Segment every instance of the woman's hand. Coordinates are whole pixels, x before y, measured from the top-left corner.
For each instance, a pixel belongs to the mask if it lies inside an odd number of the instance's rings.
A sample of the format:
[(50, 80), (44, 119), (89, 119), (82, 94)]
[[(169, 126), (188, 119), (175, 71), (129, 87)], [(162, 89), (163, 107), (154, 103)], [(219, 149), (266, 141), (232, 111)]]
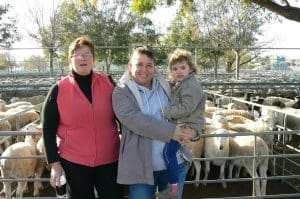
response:
[(60, 163), (61, 162), (55, 162), (51, 164), (51, 175), (50, 182), (51, 186), (55, 188), (56, 186), (60, 186), (60, 177), (63, 175), (65, 175), (65, 173)]
[(196, 135), (196, 133), (193, 129), (187, 128), (186, 129), (184, 124), (178, 124), (175, 129), (172, 139), (176, 140), (177, 141), (181, 144), (186, 144), (190, 142), (192, 138), (193, 139)]

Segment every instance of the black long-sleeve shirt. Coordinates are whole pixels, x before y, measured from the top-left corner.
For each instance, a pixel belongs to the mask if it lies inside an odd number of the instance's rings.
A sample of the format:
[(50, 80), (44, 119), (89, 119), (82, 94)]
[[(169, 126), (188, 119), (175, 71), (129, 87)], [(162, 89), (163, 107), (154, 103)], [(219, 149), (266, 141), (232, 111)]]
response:
[[(55, 84), (49, 91), (46, 97), (42, 111), (42, 116), (43, 134), (47, 158), (47, 162), (50, 163), (56, 162), (60, 160), (60, 158), (56, 141), (57, 130), (58, 128), (60, 117), (57, 103), (58, 89), (58, 84)], [(78, 74), (74, 71), (72, 71), (73, 75), (74, 75), (75, 79), (84, 95), (86, 96), (90, 103), (92, 103), (92, 92), (91, 88), (92, 78), (92, 72), (86, 76), (82, 76)]]

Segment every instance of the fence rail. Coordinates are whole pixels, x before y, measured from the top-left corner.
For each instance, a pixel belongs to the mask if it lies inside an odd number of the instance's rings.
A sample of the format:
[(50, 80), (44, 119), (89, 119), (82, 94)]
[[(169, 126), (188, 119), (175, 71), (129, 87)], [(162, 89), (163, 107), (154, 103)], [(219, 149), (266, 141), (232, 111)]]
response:
[[(300, 170), (299, 162), (291, 158), (295, 158), (299, 159), (300, 155), (296, 150), (291, 150), (295, 152), (291, 153), (287, 151), (288, 148), (285, 142), (284, 145), (282, 153), (278, 154), (261, 155), (253, 154), (253, 156), (222, 157), (208, 158), (194, 158), (194, 160), (204, 161), (209, 160), (220, 160), (227, 159), (225, 160), (242, 159), (253, 159), (254, 162), (256, 158), (262, 158), (266, 157), (271, 158), (282, 158), (282, 164), (278, 164), (278, 166), (281, 170), (282, 174), (277, 176), (257, 177), (246, 178), (226, 179), (223, 180), (219, 179), (208, 180), (190, 181), (186, 181), (185, 184), (206, 183), (237, 182), (251, 181), (253, 182), (261, 179), (270, 180), (280, 180), (290, 186), (294, 189), (296, 193), (284, 194), (268, 195), (259, 197), (255, 196), (231, 197), (227, 198), (272, 198), (295, 197), (300, 197), (300, 193), (299, 184), (295, 186), (294, 184), (289, 181), (293, 179), (298, 181), (299, 183), (300, 179), (300, 174), (289, 170), (286, 166), (287, 162), (293, 165), (293, 168), (299, 172)], [(300, 134), (300, 130), (293, 130), (291, 131), (286, 130), (282, 131), (274, 131), (258, 133), (246, 132), (233, 133), (223, 134), (217, 134), (211, 135), (205, 134), (201, 135), (202, 138), (219, 136), (228, 136), (226, 137), (235, 136), (247, 136), (251, 135), (255, 136), (266, 135), (296, 135)], [(4, 179), (3, 177), (0, 182), (6, 182), (25, 181), (32, 182), (34, 181), (49, 182), (49, 178), (39, 178), (35, 179), (31, 178)], [(30, 135), (39, 134), (35, 132), (7, 131), (0, 132), (0, 136), (10, 135), (13, 136), (25, 135), (30, 134)], [(37, 158), (42, 159), (46, 157), (43, 154), (38, 156), (14, 157), (1, 157), (0, 159), (30, 158)], [(239, 98), (232, 98), (232, 100), (239, 100), (242, 102), (257, 106), (264, 106), (259, 104), (238, 99)], [(37, 198), (52, 198), (52, 199), (57, 197), (34, 197)], [(219, 97), (229, 97), (217, 94), (215, 94)], [(5, 120), (7, 119), (1, 119), (0, 122)], [(298, 114), (294, 116), (299, 117)], [(26, 198), (32, 198), (30, 197), (23, 197)]]

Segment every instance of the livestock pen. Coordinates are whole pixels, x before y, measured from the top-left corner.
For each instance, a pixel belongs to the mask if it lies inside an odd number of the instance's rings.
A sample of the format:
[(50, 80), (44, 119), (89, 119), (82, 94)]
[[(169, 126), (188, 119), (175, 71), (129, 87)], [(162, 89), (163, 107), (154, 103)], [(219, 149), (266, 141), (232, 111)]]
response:
[[(260, 156), (254, 153), (252, 156), (245, 156), (229, 157), (207, 158), (203, 157), (194, 159), (200, 161), (203, 166), (204, 160), (215, 160), (222, 159), (226, 160), (243, 159), (250, 159), (255, 163), (256, 159), (265, 157), (270, 158), (277, 157), (276, 166), (277, 174), (272, 176), (270, 171), (267, 177), (252, 177), (247, 175), (232, 179), (227, 179), (228, 170), (226, 169), (226, 176), (224, 180), (219, 179), (217, 174), (219, 169), (213, 165), (207, 181), (203, 181), (203, 171), (199, 181), (193, 180), (193, 176), (188, 175), (185, 188), (183, 195), (183, 199), (216, 198), (258, 198), (257, 196), (252, 196), (252, 193), (255, 188), (255, 181), (262, 180), (267, 180), (267, 191), (266, 195), (258, 197), (261, 198), (300, 198), (300, 162), (299, 147), (293, 139), (289, 140), (285, 139), (288, 135), (295, 135), (300, 134), (300, 130), (294, 130), (290, 131), (285, 127), (276, 126), (282, 130), (265, 132), (258, 134), (247, 132), (232, 134), (222, 134), (222, 136), (243, 136), (252, 135), (257, 136), (265, 134), (271, 135), (275, 135), (274, 150), (272, 154)], [(279, 88), (276, 82), (266, 83), (261, 83), (233, 82), (205, 82), (201, 83), (206, 90), (207, 95), (211, 96), (218, 106), (224, 106), (216, 100), (221, 97), (226, 98), (230, 101), (241, 101), (241, 103), (249, 104), (250, 112), (255, 106), (262, 107), (263, 105), (243, 100), (241, 97), (232, 97), (236, 94), (241, 96), (250, 90), (260, 90), (260, 93), (266, 93), (271, 89), (284, 90), (290, 90), (294, 95), (299, 94), (299, 83), (295, 82), (288, 82)], [(41, 83), (34, 80), (26, 84), (19, 84), (16, 86), (17, 82), (9, 82), (4, 86), (0, 86), (1, 91), (6, 94), (7, 99), (17, 95), (20, 92), (27, 96), (31, 96), (30, 90), (34, 90), (37, 93), (45, 93), (53, 83), (57, 81), (60, 77), (58, 77), (47, 83)], [(0, 182), (7, 181), (15, 182), (20, 181), (29, 181), (29, 192), (24, 194), (24, 198), (31, 198), (33, 195), (33, 186), (32, 182), (36, 181), (40, 181), (44, 184), (44, 189), (40, 191), (40, 198), (55, 198), (55, 192), (49, 183), (49, 171), (45, 168), (42, 178), (35, 179), (33, 178), (7, 179), (0, 178)], [(22, 132), (18, 130), (16, 131), (2, 131), (1, 136), (9, 135), (13, 136), (29, 134), (34, 134), (37, 132)], [(15, 158), (32, 158), (45, 159), (43, 155), (38, 156), (24, 157), (12, 157)], [(222, 188), (221, 182), (227, 182), (227, 189)], [(8, 118), (1, 118), (0, 123), (6, 121)], [(206, 137), (215, 136), (203, 134), (202, 139)], [(204, 79), (205, 76), (198, 75), (199, 79)], [(201, 184), (197, 187), (193, 186), (197, 182)], [(113, 75), (120, 76), (119, 72)], [(206, 187), (202, 183), (207, 183)], [(8, 157), (0, 157), (3, 158), (10, 158)], [(255, 148), (252, 150), (255, 152)], [(218, 93), (215, 92), (217, 89)]]
[[(266, 178), (268, 180), (267, 191), (267, 195), (262, 198), (299, 198), (300, 179), (299, 176), (300, 172), (299, 135), (300, 137), (299, 130), (291, 130), (286, 127), (286, 122), (284, 122), (284, 126), (276, 125), (279, 131), (273, 131), (258, 133), (244, 133), (246, 132), (235, 134), (240, 136), (253, 135), (257, 136), (264, 135), (274, 135), (274, 149), (273, 153), (265, 157), (276, 158), (277, 160), (276, 166), (277, 174)], [(226, 96), (221, 94), (210, 91), (206, 91), (206, 94), (213, 96), (213, 100), (216, 102), (218, 98), (226, 98), (230, 102), (238, 101), (249, 105), (250, 109), (248, 109), (254, 111), (254, 107), (264, 107), (268, 109), (273, 109), (271, 107), (267, 107), (263, 105), (252, 102), (246, 101), (240, 98), (230, 96)], [(251, 181), (254, 183), (255, 178), (248, 178), (231, 179), (221, 180), (212, 180), (208, 183), (216, 183), (224, 181), (227, 182), (233, 182), (234, 184), (237, 182)], [(275, 182), (279, 182), (288, 185), (291, 189), (284, 193), (282, 185), (274, 189)], [(286, 119), (286, 115), (292, 115), (300, 119), (300, 116), (291, 114), (285, 113), (279, 110), (275, 110), (273, 111), (281, 112), (285, 114), (284, 120)], [(219, 193), (215, 193), (220, 197), (226, 195), (223, 190)], [(291, 140), (285, 138), (289, 135), (294, 135)], [(252, 158), (255, 163), (255, 160), (253, 156), (251, 157), (238, 157), (239, 158)], [(231, 199), (235, 195), (233, 190), (230, 196)], [(232, 136), (232, 133), (227, 135), (217, 135), (220, 136)], [(198, 158), (202, 161), (204, 161), (208, 158)], [(283, 192), (277, 192), (275, 195), (273, 191), (277, 191), (282, 190)], [(223, 159), (232, 159), (227, 157), (226, 157), (225, 157), (219, 159)], [(203, 137), (208, 137), (212, 135), (203, 135)], [(194, 183), (194, 181), (189, 181), (186, 183)], [(236, 194), (234, 198), (240, 198)], [(242, 191), (235, 188), (239, 193)], [(223, 106), (223, 104), (216, 104), (219, 106)], [(243, 194), (243, 199), (247, 196)], [(207, 197), (207, 195), (203, 195), (203, 197)], [(217, 195), (213, 195), (214, 199)], [(265, 179), (263, 178), (256, 178), (259, 179)], [(254, 186), (251, 188), (254, 189)]]
[[(278, 149), (275, 154), (271, 155), (259, 156), (258, 155), (238, 157), (229, 157), (209, 158), (210, 160), (223, 159), (229, 160), (236, 159), (251, 159), (265, 157), (275, 157), (278, 159), (282, 159), (277, 163), (278, 173), (280, 175), (270, 176), (266, 178), (268, 180), (267, 187), (267, 195), (260, 197), (263, 198), (300, 198), (299, 184), (300, 178), (299, 172), (300, 170), (300, 154), (292, 151), (284, 147), (282, 149)], [(189, 180), (187, 179), (183, 198), (189, 199), (204, 198), (258, 198), (250, 195), (254, 186), (252, 183), (256, 180), (265, 179), (258, 177), (249, 177), (249, 176), (233, 179), (223, 179), (225, 180), (216, 179), (216, 174), (217, 168), (214, 167), (215, 171), (211, 173), (208, 180), (199, 180), (200, 184), (207, 182), (207, 186), (200, 185), (200, 187), (196, 188), (192, 185), (198, 181)], [(1, 182), (8, 181), (12, 182), (23, 181), (29, 181), (29, 192), (25, 194), (24, 198), (30, 198), (32, 195), (32, 181), (39, 181), (43, 182), (44, 188), (41, 192), (40, 198), (55, 198), (55, 193), (53, 188), (49, 184), (49, 171), (45, 170), (42, 178), (36, 179), (31, 178), (15, 179), (0, 179)], [(7, 131), (5, 132), (1, 132), (1, 136), (12, 135), (10, 136), (15, 136), (31, 134), (36, 134), (36, 132)], [(292, 134), (299, 134), (299, 131), (288, 131), (290, 132), (282, 131), (275, 131), (273, 132), (264, 132), (263, 134), (283, 135), (287, 133)], [(253, 133), (237, 133), (233, 135), (229, 134), (217, 135), (220, 136), (242, 136), (253, 135)], [(3, 158), (46, 158), (43, 156), (34, 156), (26, 157), (0, 157)], [(227, 182), (228, 186), (225, 190), (221, 186), (221, 182)], [(202, 138), (214, 136), (212, 135), (201, 135)], [(208, 160), (208, 158), (199, 158), (200, 161)]]

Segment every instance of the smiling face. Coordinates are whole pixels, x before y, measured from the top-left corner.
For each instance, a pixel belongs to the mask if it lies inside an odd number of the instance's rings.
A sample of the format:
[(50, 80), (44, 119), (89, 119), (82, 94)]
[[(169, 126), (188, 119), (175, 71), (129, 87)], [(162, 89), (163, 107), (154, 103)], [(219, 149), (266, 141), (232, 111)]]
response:
[(150, 57), (145, 54), (135, 53), (132, 57), (129, 64), (129, 70), (130, 74), (138, 84), (146, 87), (150, 89), (152, 88), (152, 80), (155, 73), (155, 61)]
[(72, 69), (77, 73), (80, 75), (85, 76), (90, 74), (93, 68), (95, 58), (91, 50), (88, 46), (84, 45), (81, 46), (81, 47), (74, 51), (72, 55), (69, 58), (69, 64)]
[(192, 72), (189, 65), (188, 65), (187, 61), (179, 61), (181, 62), (177, 62), (172, 65), (171, 66), (171, 72), (172, 80), (177, 81), (175, 82), (181, 81), (186, 77)]

